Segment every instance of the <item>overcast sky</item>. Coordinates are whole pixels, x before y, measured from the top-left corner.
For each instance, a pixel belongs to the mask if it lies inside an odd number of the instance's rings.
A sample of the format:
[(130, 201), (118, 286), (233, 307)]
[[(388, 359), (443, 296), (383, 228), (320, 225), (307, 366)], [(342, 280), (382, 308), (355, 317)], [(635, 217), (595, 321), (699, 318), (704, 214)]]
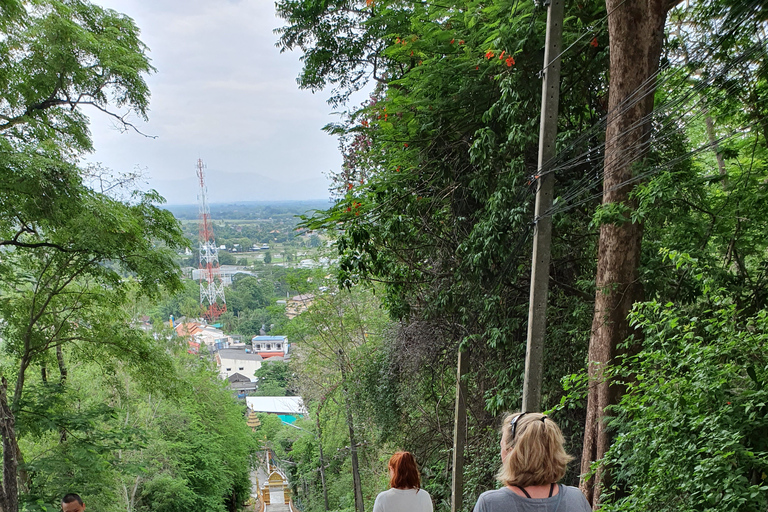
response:
[(149, 140), (133, 132), (120, 133), (108, 117), (93, 114), (91, 127), (96, 150), (87, 160), (99, 162), (117, 171), (129, 171), (138, 166), (146, 170), (150, 188), (156, 189), (172, 204), (193, 204), (197, 202), (196, 162), (199, 157), (206, 163), (209, 202), (298, 199), (324, 199), (328, 197), (326, 172), (339, 169), (341, 162), (336, 139), (320, 130), (323, 126), (338, 119), (326, 102), (328, 92), (314, 94), (297, 88), (296, 79), (301, 67), (298, 53), (280, 53), (272, 30), (284, 24), (274, 14), (274, 2), (270, 0), (92, 0), (98, 4), (126, 13), (137, 22), (157, 73), (147, 78), (152, 94), (148, 123), (137, 122), (141, 130), (158, 138)]

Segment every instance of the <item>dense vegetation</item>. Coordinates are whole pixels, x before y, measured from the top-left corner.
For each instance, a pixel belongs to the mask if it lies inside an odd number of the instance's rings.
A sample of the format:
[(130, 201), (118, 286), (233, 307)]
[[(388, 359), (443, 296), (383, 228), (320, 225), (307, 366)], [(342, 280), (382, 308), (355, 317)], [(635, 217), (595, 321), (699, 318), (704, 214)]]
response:
[(250, 492), (249, 470), (255, 445), (243, 419), (243, 412), (206, 362), (191, 358), (161, 330), (151, 333), (138, 328), (137, 317), (164, 294), (178, 291), (183, 286), (175, 254), (189, 246), (178, 224), (156, 192), (134, 192), (134, 177), (94, 166), (82, 168), (79, 160), (92, 149), (85, 109), (123, 121), (125, 110), (146, 119), (149, 93), (144, 77), (153, 70), (132, 19), (82, 0), (9, 1), (0, 6), (0, 99), (0, 433), (3, 458), (0, 510), (59, 510), (59, 501), (66, 492), (80, 492), (93, 510), (176, 511), (198, 509), (222, 511), (238, 509)]
[[(556, 179), (553, 235), (543, 404), (565, 429), (570, 453), (586, 457), (565, 479), (582, 485), (594, 505), (613, 510), (763, 510), (767, 503), (764, 384), (768, 375), (764, 321), (766, 302), (766, 136), (766, 12), (761, 3), (714, 0), (695, 2), (566, 1), (557, 158), (543, 169)], [(365, 84), (375, 84), (370, 100), (347, 111), (346, 121), (327, 128), (340, 137), (346, 160), (336, 176), (336, 205), (305, 220), (305, 227), (325, 230), (337, 239), (339, 290), (295, 323), (297, 385), (311, 406), (311, 415), (290, 454), (297, 492), (306, 510), (362, 510), (385, 485), (385, 459), (396, 447), (413, 451), (424, 468), (425, 484), (441, 510), (449, 509), (457, 350), (468, 354), (468, 433), (463, 510), (470, 510), (478, 493), (493, 486), (497, 460), (496, 416), (505, 409), (520, 409), (526, 334), (534, 189), (540, 174), (536, 161), (545, 12), (536, 2), (519, 0), (435, 3), (283, 0), (277, 7), (286, 24), (279, 32), (281, 47), (304, 52), (300, 85), (313, 90), (331, 89), (331, 104), (339, 105)], [(637, 89), (622, 90), (627, 51), (647, 49)], [(664, 24), (663, 32), (634, 34), (608, 22), (609, 15), (637, 17), (636, 31), (649, 30), (645, 18)]]
[[(288, 261), (294, 261), (290, 256), (296, 256), (300, 250), (320, 247), (322, 243), (319, 236), (304, 229), (297, 229), (296, 216), (327, 207), (329, 202), (319, 201), (288, 201), (286, 202), (251, 202), (231, 204), (214, 204), (210, 205), (215, 237), (217, 244), (227, 249), (219, 255), (222, 264), (233, 264), (243, 259), (241, 254), (229, 254), (233, 253), (251, 252), (252, 248), (259, 250), (265, 245), (273, 247), (272, 254), (277, 246), (289, 256)], [(168, 208), (181, 223), (185, 235), (194, 245), (198, 238), (198, 206), (176, 205)], [(197, 261), (193, 258), (187, 262), (196, 266)], [(243, 263), (250, 264), (251, 260)]]

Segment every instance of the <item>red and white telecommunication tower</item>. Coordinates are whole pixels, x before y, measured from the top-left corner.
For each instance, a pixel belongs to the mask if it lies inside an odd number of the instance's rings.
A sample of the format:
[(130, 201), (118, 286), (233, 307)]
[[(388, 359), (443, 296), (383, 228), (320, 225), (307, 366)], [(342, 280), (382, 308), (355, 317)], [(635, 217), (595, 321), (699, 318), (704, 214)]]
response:
[(199, 268), (200, 290), (200, 302), (204, 317), (210, 321), (219, 317), (226, 309), (226, 302), (224, 292), (224, 285), (221, 279), (218, 255), (218, 249), (215, 243), (210, 217), (210, 211), (207, 201), (207, 189), (204, 178), (204, 165), (202, 159), (197, 160), (197, 175), (200, 183), (199, 204)]

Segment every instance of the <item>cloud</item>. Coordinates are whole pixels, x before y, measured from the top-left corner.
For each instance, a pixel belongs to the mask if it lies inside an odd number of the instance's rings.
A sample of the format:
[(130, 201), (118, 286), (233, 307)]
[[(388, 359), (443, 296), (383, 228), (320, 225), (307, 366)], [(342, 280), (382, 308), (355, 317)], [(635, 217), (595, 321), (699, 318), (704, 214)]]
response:
[(139, 166), (147, 169), (152, 186), (174, 204), (193, 203), (197, 200), (195, 164), (199, 157), (220, 174), (208, 184), (211, 200), (312, 199), (327, 197), (327, 181), (323, 174), (340, 167), (341, 161), (336, 140), (321, 131), (322, 126), (335, 120), (325, 100), (327, 95), (298, 90), (295, 79), (301, 68), (298, 54), (280, 53), (273, 30), (283, 22), (274, 16), (273, 2), (220, 0), (95, 0), (100, 4), (132, 16), (142, 31), (142, 40), (150, 47), (152, 62), (159, 72), (147, 78), (152, 94), (149, 123), (140, 123), (141, 130), (158, 137), (151, 140), (131, 132), (119, 133), (109, 119), (94, 113), (91, 127), (97, 152), (88, 159), (101, 162), (117, 170), (127, 170)]

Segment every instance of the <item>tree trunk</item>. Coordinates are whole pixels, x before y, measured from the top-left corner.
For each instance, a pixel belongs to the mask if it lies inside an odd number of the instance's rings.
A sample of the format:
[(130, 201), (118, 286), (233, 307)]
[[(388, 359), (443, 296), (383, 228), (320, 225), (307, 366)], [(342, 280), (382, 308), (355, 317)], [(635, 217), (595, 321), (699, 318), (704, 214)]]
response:
[(15, 433), (15, 418), (8, 403), (7, 394), (8, 382), (3, 376), (0, 386), (0, 436), (2, 437), (3, 457), (3, 479), (1, 487), (2, 493), (0, 497), (0, 511), (5, 512), (18, 512), (18, 486), (17, 482), (18, 464), (17, 454), (19, 450)]
[[(641, 159), (647, 147), (650, 131), (650, 114), (653, 109), (655, 82), (653, 75), (657, 72), (663, 39), (665, 18), (671, 3), (663, 0), (606, 0), (609, 27), (610, 51), (609, 109), (606, 132), (603, 193), (603, 205), (619, 203), (629, 207), (622, 222), (606, 223), (600, 229), (596, 281), (597, 288), (588, 359), (590, 383), (581, 470), (582, 475), (587, 475), (593, 462), (601, 460), (608, 448), (610, 440), (605, 429), (604, 412), (606, 407), (617, 402), (618, 392), (603, 376), (605, 366), (613, 361), (618, 344), (627, 338), (629, 331), (627, 316), (634, 302), (642, 297), (642, 288), (638, 279), (642, 233), (642, 226), (629, 220), (630, 211), (637, 206), (629, 197), (634, 185), (628, 183), (634, 176), (635, 166)], [(581, 488), (595, 510), (599, 508), (601, 491), (606, 484), (607, 474), (601, 465), (590, 479), (582, 477)]]
[[(62, 387), (65, 385), (68, 375), (68, 373), (63, 354), (63, 350), (61, 345), (56, 345), (56, 353), (57, 361), (60, 373), (60, 384)], [(60, 428), (60, 443), (66, 442), (67, 438), (67, 432), (65, 428)]]
[[(723, 179), (722, 183), (723, 188), (727, 189), (727, 171), (725, 167), (724, 159), (721, 152), (717, 141), (713, 118), (709, 114), (708, 110), (705, 106), (706, 111), (705, 124), (707, 134), (710, 145), (715, 154), (720, 175)], [(702, 92), (702, 101), (705, 101), (704, 96)]]
[(318, 408), (316, 420), (319, 453), (320, 473), (324, 503), (324, 511), (329, 512), (329, 504), (326, 484), (325, 475), (325, 464), (322, 443), (322, 431), (320, 421), (320, 411), (321, 411), (323, 402), (321, 400), (321, 404)]
[(343, 360), (343, 351), (339, 350), (339, 363), (342, 376), (342, 387), (344, 395), (344, 400), (346, 412), (346, 418), (349, 434), (352, 470), (355, 504), (355, 508), (356, 512), (364, 512), (364, 502), (363, 500), (356, 441), (355, 434), (352, 411), (352, 406), (349, 395), (346, 378), (345, 363)]

